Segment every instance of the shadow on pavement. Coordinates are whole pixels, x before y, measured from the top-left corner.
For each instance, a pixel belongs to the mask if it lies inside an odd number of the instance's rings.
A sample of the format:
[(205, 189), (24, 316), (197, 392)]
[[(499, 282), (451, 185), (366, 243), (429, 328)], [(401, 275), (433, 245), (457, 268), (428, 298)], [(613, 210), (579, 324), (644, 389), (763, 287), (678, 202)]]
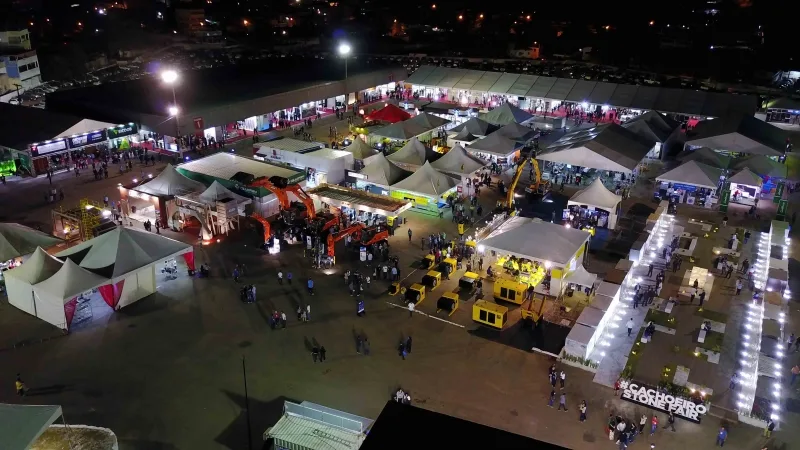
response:
[[(223, 391), (240, 409), (239, 415), (215, 438), (215, 442), (232, 450), (248, 449), (248, 437), (247, 433), (248, 425), (247, 404), (251, 410), (249, 415), (252, 435), (251, 437), (254, 449), (263, 447), (263, 434), (266, 429), (274, 425), (283, 416), (283, 408), (286, 401), (301, 403), (300, 401), (281, 396), (265, 402), (251, 397), (246, 401), (244, 396), (230, 391)], [(171, 449), (176, 448), (171, 446), (163, 449)], [(151, 447), (156, 450), (163, 447)]]

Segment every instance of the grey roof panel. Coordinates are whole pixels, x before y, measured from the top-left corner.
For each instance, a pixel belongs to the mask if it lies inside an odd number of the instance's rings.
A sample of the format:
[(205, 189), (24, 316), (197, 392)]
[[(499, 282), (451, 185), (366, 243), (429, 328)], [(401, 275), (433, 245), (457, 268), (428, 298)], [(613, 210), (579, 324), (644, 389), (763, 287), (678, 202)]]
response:
[(520, 75), (517, 79), (515, 83), (508, 89), (507, 93), (511, 95), (521, 96), (525, 96), (534, 84), (539, 77), (535, 75)]
[(578, 102), (589, 102), (589, 96), (594, 89), (597, 83), (593, 81), (581, 80), (577, 80), (573, 88), (571, 89), (566, 98), (567, 101)]
[(505, 94), (510, 89), (519, 77), (519, 74), (503, 73), (497, 81), (489, 90), (490, 93)]
[(484, 74), (484, 71), (474, 70), (468, 70), (463, 75), (460, 81), (453, 86), (454, 89), (470, 90)]
[(657, 88), (658, 94), (654, 107), (652, 109), (660, 112), (675, 113), (679, 111), (681, 101), (685, 90), (674, 88)]
[(609, 100), (608, 104), (615, 107), (628, 107), (632, 106), (634, 98), (639, 87), (635, 85), (627, 85), (619, 84), (614, 91)]
[(459, 82), (463, 76), (467, 71), (467, 69), (455, 68), (449, 68), (449, 69), (442, 81), (437, 85), (441, 87), (449, 89)]
[(706, 101), (701, 112), (703, 116), (710, 117), (721, 117), (726, 116), (729, 112), (730, 104), (729, 95), (722, 93), (707, 93)]
[(531, 88), (526, 95), (529, 97), (540, 98), (544, 99), (550, 90), (555, 84), (558, 78), (552, 77), (548, 77), (540, 76)]
[(597, 104), (601, 105), (608, 104), (614, 92), (618, 85), (614, 83), (602, 82), (598, 82), (588, 97), (588, 101), (593, 104)]
[(488, 71), (473, 85), (472, 89), (473, 91), (482, 92), (488, 92), (491, 87), (495, 84), (502, 74), (498, 72), (492, 72)]
[(421, 84), (426, 86), (430, 86), (434, 87), (439, 86), (442, 81), (449, 72), (449, 68), (441, 67), (436, 67), (425, 79)]
[(749, 94), (722, 94), (727, 96), (730, 102), (730, 109), (744, 114), (751, 115), (755, 114), (759, 104), (758, 96)]
[(436, 66), (424, 65), (420, 67), (412, 74), (409, 77), (405, 82), (409, 84), (415, 84), (420, 85), (434, 70)]
[(572, 89), (576, 85), (577, 80), (564, 78), (558, 78), (554, 85), (547, 94), (545, 98), (553, 100), (565, 100), (567, 96)]
[(646, 109), (644, 110), (654, 109), (659, 93), (659, 88), (644, 86), (639, 86), (630, 106), (631, 107), (637, 109)]
[(688, 114), (701, 115), (704, 109), (708, 94), (707, 92), (701, 91), (695, 91), (685, 90), (682, 96), (677, 110), (672, 112)]

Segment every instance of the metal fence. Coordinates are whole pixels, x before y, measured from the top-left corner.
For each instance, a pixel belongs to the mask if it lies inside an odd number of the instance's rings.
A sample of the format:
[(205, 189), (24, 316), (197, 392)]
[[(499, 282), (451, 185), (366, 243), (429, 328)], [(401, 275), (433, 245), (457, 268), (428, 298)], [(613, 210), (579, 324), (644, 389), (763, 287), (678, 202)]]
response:
[(292, 414), (321, 422), (325, 424), (334, 426), (359, 433), (364, 433), (364, 426), (362, 422), (337, 415), (298, 404), (286, 401), (284, 404), (284, 413)]

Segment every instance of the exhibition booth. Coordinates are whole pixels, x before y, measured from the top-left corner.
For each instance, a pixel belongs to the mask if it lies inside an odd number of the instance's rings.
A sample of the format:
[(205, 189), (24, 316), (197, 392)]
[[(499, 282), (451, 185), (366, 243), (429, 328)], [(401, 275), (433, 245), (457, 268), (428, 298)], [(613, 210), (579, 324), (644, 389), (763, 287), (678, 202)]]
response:
[(506, 102), (484, 114), (479, 118), (494, 125), (502, 126), (514, 123), (522, 124), (528, 121), (534, 117), (533, 115), (519, 108), (508, 102)]
[(403, 180), (413, 173), (396, 165), (390, 161), (380, 152), (369, 164), (357, 173), (349, 173), (348, 176), (355, 180), (356, 188), (365, 189), (375, 194), (389, 195), (390, 186)]
[(676, 168), (661, 175), (656, 178), (658, 190), (656, 197), (664, 199), (676, 199), (678, 203), (703, 206), (709, 208), (716, 202), (717, 191), (724, 179), (724, 171), (720, 169), (695, 161), (690, 161)]
[[(426, 147), (415, 136), (406, 142), (400, 149), (388, 155), (386, 158), (393, 163), (407, 170), (413, 171), (424, 165), (426, 161), (430, 160)], [(435, 153), (431, 151), (430, 153)]]
[(237, 194), (224, 187), (221, 183), (215, 181), (202, 193), (190, 193), (183, 195), (179, 195), (175, 197), (177, 207), (180, 214), (180, 223), (185, 224), (190, 223), (190, 218), (195, 218), (200, 225), (200, 237), (206, 242), (214, 237), (223, 234), (227, 235), (231, 230), (240, 229), (240, 218), (247, 215), (245, 208), (252, 203), (251, 199)]
[(352, 142), (341, 150), (351, 153), (353, 155), (354, 163), (354, 170), (359, 170), (371, 163), (380, 152), (370, 146), (360, 137), (356, 137)]
[(267, 147), (262, 147), (254, 154), (254, 159), (262, 161), (269, 161), (286, 166), (305, 171), (307, 186), (311, 187), (321, 184), (337, 184), (343, 182), (345, 178), (345, 170), (354, 170), (354, 155), (347, 151), (328, 148), (315, 149), (303, 152), (288, 151)]
[(430, 141), (434, 131), (449, 124), (450, 121), (428, 113), (422, 113), (407, 120), (389, 125), (373, 131), (368, 135), (370, 140), (406, 141), (414, 137), (417, 137), (424, 141)]
[(438, 208), (446, 202), (446, 197), (456, 190), (461, 180), (438, 171), (432, 167), (430, 163), (427, 162), (412, 174), (400, 181), (391, 185), (391, 197), (412, 202), (415, 208), (438, 214)]
[(500, 165), (511, 165), (519, 156), (523, 144), (495, 132), (488, 136), (475, 142), (464, 148), (471, 154), (483, 160)]
[(120, 193), (120, 208), (121, 214), (143, 223), (149, 220), (160, 227), (165, 228), (171, 227), (176, 229), (180, 228), (177, 205), (174, 200), (176, 195), (186, 195), (192, 193), (200, 193), (206, 190), (206, 186), (202, 183), (190, 179), (179, 173), (172, 164), (168, 164), (158, 176), (148, 181), (133, 179), (134, 183), (128, 186), (118, 185)]
[[(606, 188), (601, 179), (597, 178), (587, 187), (575, 193), (568, 201), (568, 207), (570, 215), (570, 223), (574, 223), (577, 220), (581, 225), (586, 224), (595, 225), (598, 227), (612, 229), (616, 228), (617, 219), (620, 211), (622, 197), (613, 193)], [(583, 228), (583, 226), (579, 226), (576, 228)]]
[(479, 118), (472, 118), (464, 122), (449, 130), (450, 133), (460, 133), (465, 130), (469, 133), (477, 137), (484, 137), (490, 135), (501, 127), (493, 124)]
[(457, 145), (452, 148), (439, 159), (430, 163), (431, 167), (446, 174), (459, 177), (462, 181), (463, 189), (467, 195), (471, 195), (470, 189), (478, 179), (475, 173), (486, 167), (487, 162), (471, 156), (461, 145)]
[(730, 201), (751, 206), (755, 204), (760, 196), (763, 182), (760, 176), (754, 173), (745, 167), (745, 168), (736, 173), (729, 178), (731, 196)]
[(365, 116), (365, 120), (370, 121), (375, 121), (391, 123), (391, 124), (407, 120), (411, 118), (411, 114), (410, 114), (401, 108), (388, 102), (384, 107), (371, 112)]

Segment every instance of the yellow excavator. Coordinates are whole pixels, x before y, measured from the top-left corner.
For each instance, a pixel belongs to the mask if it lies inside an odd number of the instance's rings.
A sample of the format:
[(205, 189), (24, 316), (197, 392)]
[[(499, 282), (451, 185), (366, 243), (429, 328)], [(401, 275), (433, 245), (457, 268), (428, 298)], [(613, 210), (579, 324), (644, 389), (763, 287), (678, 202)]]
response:
[(513, 209), (515, 189), (517, 184), (524, 170), (525, 166), (529, 163), (532, 165), (535, 177), (530, 187), (526, 188), (526, 192), (538, 192), (541, 187), (546, 187), (549, 182), (543, 182), (542, 179), (541, 174), (537, 160), (534, 158), (527, 158), (519, 164), (512, 181), (508, 189), (506, 203), (507, 207), (512, 211), (511, 214), (515, 214), (514, 207)]

